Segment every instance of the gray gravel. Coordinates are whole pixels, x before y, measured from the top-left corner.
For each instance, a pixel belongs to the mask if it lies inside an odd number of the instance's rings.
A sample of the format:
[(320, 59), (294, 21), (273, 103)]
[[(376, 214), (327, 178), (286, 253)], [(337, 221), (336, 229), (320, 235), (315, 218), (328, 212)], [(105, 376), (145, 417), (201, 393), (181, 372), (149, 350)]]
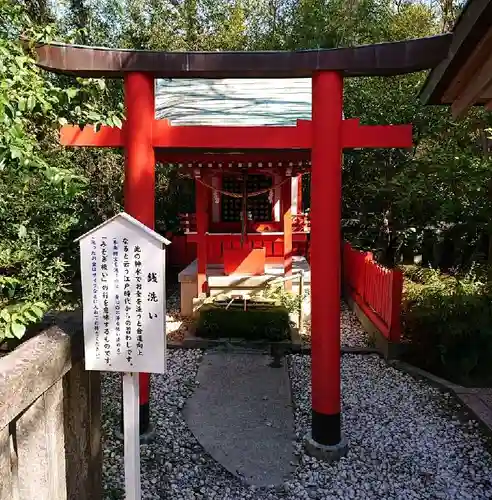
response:
[(369, 337), (362, 327), (359, 321), (346, 304), (342, 301), (341, 306), (341, 345), (345, 347), (369, 347)]
[[(367, 333), (363, 329), (357, 317), (351, 312), (346, 303), (342, 302), (341, 305), (341, 333), (340, 331), (341, 346), (345, 347), (362, 348), (370, 346), (369, 337)], [(304, 330), (301, 336), (302, 340), (308, 344), (311, 342), (311, 327), (310, 314), (305, 318), (304, 325)]]
[[(180, 410), (193, 389), (201, 352), (197, 350), (176, 350), (169, 353), (168, 375), (153, 377), (152, 422), (156, 425), (157, 437), (154, 443), (141, 447), (143, 499), (306, 499), (492, 499), (492, 462), (476, 424), (470, 421), (462, 423), (452, 415), (452, 399), (386, 365), (376, 356), (345, 355), (342, 359), (343, 409), (345, 434), (348, 439), (350, 448), (348, 456), (334, 465), (327, 465), (302, 454), (302, 439), (309, 426), (310, 404), (310, 357), (297, 355), (288, 357), (296, 409), (295, 420), (299, 465), (291, 480), (280, 487), (258, 489), (244, 486), (208, 456), (198, 444), (182, 419)], [(123, 498), (123, 476), (122, 447), (112, 432), (119, 420), (118, 410), (119, 392), (118, 376), (109, 373), (103, 378), (104, 448), (104, 485), (107, 499)]]

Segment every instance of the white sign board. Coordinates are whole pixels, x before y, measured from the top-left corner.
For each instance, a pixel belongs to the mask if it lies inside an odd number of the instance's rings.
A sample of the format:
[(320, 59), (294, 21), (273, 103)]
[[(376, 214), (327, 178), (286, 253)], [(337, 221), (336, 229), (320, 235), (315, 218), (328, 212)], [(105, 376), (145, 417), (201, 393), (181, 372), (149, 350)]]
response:
[(80, 243), (85, 355), (86, 370), (129, 372), (164, 373), (166, 352), (165, 315), (165, 245), (170, 243), (164, 238), (125, 213), (120, 213), (78, 239)]

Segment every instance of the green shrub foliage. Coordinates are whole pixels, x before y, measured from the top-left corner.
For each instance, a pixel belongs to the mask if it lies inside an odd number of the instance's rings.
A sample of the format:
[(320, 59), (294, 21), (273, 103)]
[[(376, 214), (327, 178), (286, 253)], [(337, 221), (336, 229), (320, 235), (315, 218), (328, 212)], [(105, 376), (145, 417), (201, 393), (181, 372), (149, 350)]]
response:
[(202, 307), (197, 325), (197, 335), (206, 338), (214, 339), (221, 338), (239, 338), (253, 341), (257, 340), (278, 341), (287, 340), (290, 336), (290, 327), (289, 312), (284, 306), (272, 304), (257, 305), (243, 309), (242, 304), (233, 305), (227, 309), (223, 305), (207, 304)]
[(492, 291), (487, 281), (481, 281), (471, 274), (462, 277), (450, 276), (431, 269), (419, 269), (413, 266), (405, 269), (406, 280), (404, 287), (403, 328), (404, 340), (407, 344), (407, 356), (410, 361), (436, 374), (458, 383), (473, 385), (492, 382), (492, 375), (490, 369), (492, 357)]

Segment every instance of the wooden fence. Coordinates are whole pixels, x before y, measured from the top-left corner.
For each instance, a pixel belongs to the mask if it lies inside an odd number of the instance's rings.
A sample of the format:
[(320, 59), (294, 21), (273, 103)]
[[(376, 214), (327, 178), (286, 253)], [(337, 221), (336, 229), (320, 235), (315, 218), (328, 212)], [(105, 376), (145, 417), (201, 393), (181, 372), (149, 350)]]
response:
[[(167, 264), (173, 267), (184, 268), (197, 258), (196, 229), (196, 217), (194, 213), (183, 213), (179, 215), (181, 228), (184, 234), (175, 234), (168, 232), (165, 237), (173, 243), (167, 249)], [(207, 246), (208, 262), (212, 264), (218, 264), (222, 263), (223, 248), (234, 248), (240, 245), (241, 235), (240, 237), (238, 224), (231, 224), (223, 223), (214, 223), (207, 238)], [(272, 226), (267, 230), (248, 235), (252, 248), (265, 247), (268, 262), (283, 262), (283, 234), (273, 234), (282, 233), (280, 221), (274, 223), (257, 223), (256, 226)], [(292, 233), (293, 256), (303, 256), (309, 259), (309, 243), (310, 221), (309, 216), (305, 214), (292, 215)]]
[(82, 318), (69, 315), (24, 343), (12, 352), (0, 359), (0, 500), (100, 500), (102, 495), (101, 484), (102, 467), (100, 405), (100, 372), (87, 372), (83, 365)]
[(403, 275), (400, 270), (385, 268), (374, 261), (372, 253), (368, 252), (363, 252), (353, 249), (349, 243), (345, 242), (343, 246), (343, 268), (344, 284), (348, 293), (378, 330), (391, 342), (399, 343), (401, 335), (401, 308), (403, 281)]
[[(292, 232), (310, 232), (310, 217), (306, 214), (292, 214)], [(180, 227), (184, 233), (196, 232), (196, 213), (180, 213), (178, 216), (180, 220)], [(212, 223), (216, 232), (236, 232), (227, 228), (228, 223), (221, 222), (219, 223)], [(280, 222), (276, 223), (256, 223), (257, 226), (274, 224), (278, 226), (271, 230), (276, 231), (280, 230)], [(232, 224), (237, 226), (240, 224)], [(253, 227), (256, 224), (252, 224)]]

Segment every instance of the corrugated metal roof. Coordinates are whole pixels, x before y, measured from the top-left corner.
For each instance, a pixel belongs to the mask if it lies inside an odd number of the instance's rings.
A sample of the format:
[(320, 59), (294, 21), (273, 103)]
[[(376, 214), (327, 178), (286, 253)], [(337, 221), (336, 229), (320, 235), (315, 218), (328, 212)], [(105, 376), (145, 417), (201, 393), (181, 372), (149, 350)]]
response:
[(227, 125), (231, 126), (264, 125), (295, 125), (297, 119), (311, 119), (311, 78), (297, 78), (293, 79), (192, 79), (156, 80), (156, 118), (161, 119), (166, 118), (174, 125)]

